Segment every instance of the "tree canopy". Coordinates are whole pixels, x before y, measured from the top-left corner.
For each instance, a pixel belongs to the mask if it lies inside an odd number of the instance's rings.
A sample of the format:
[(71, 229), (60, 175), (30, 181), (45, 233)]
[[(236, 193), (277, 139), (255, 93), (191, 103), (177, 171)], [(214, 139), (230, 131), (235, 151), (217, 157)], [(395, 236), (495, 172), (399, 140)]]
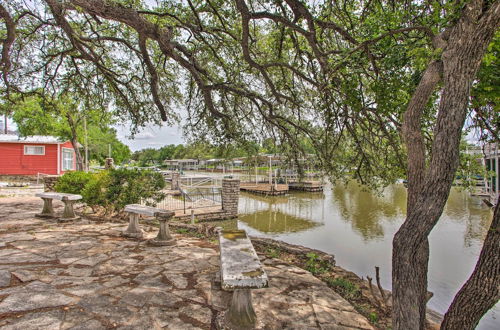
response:
[[(324, 1), (210, 0), (164, 1), (152, 4), (138, 0), (35, 0), (29, 3), (15, 0), (0, 6), (2, 53), (0, 64), (3, 95), (36, 93), (41, 90), (44, 97), (71, 93), (80, 96), (82, 102), (112, 109), (119, 118), (130, 118), (138, 126), (161, 121), (172, 123), (179, 118), (178, 106), (186, 107), (188, 116), (186, 129), (194, 139), (219, 144), (229, 141), (259, 141), (270, 137), (278, 144), (287, 146), (289, 153), (297, 159), (307, 146), (314, 150), (323, 168), (334, 180), (348, 176), (373, 186), (389, 183), (400, 177), (408, 177), (408, 216), (393, 240), (393, 329), (420, 329), (424, 327), (429, 246), (427, 238), (442, 213), (459, 161), (461, 133), (467, 116), (494, 137), (498, 118), (494, 76), (497, 64), (495, 33), (500, 25), (500, 0), (428, 1), (357, 0)], [(479, 261), (493, 257), (494, 281), (484, 282), (479, 272), (472, 275), (471, 281), (483, 281), (484, 285), (471, 286), (470, 296), (484, 288), (478, 309), (450, 308), (458, 312), (446, 315), (444, 326), (450, 328), (457, 324), (472, 328), (498, 298), (500, 275), (498, 255), (491, 248), (500, 238), (492, 234)], [(475, 82), (474, 101), (469, 98)], [(486, 53), (486, 59), (478, 76), (478, 70)]]
[[(290, 154), (304, 153), (301, 141), (308, 140), (331, 176), (337, 179), (350, 172), (364, 184), (388, 183), (405, 175), (406, 165), (400, 132), (407, 103), (429, 60), (439, 57), (442, 49), (436, 36), (458, 18), (464, 2), (373, 1), (344, 1), (311, 3), (289, 0), (279, 5), (271, 1), (190, 1), (181, 3), (166, 1), (156, 4), (140, 1), (68, 0), (36, 0), (29, 6), (21, 1), (11, 1), (0, 12), (5, 22), (2, 63), (3, 92), (33, 92), (42, 88), (45, 95), (56, 95), (64, 91), (78, 94), (81, 99), (113, 109), (119, 118), (130, 118), (138, 126), (163, 120), (172, 123), (179, 119), (178, 107), (186, 107), (188, 114), (188, 135), (223, 145), (225, 138), (240, 140), (262, 140), (263, 135), (291, 145)], [(422, 123), (429, 149), (437, 108), (429, 101)]]

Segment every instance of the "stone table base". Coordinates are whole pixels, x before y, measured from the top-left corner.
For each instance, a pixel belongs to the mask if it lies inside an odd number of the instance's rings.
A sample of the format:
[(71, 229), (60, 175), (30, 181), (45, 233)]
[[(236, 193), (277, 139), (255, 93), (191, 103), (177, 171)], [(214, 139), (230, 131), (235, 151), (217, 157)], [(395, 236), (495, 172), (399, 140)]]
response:
[(143, 237), (144, 235), (143, 231), (140, 229), (138, 219), (139, 221), (139, 215), (134, 213), (130, 213), (129, 216), (129, 225), (127, 229), (121, 233), (122, 236), (130, 238), (134, 238), (139, 239)]
[(173, 239), (167, 240), (160, 240), (156, 238), (152, 239), (147, 241), (149, 245), (158, 246), (171, 246), (176, 245), (176, 240), (172, 238)]
[(252, 297), (250, 289), (238, 289), (233, 291), (233, 293), (230, 307), (225, 313), (224, 320), (225, 324), (228, 329), (239, 329), (243, 330), (248, 329), (254, 329), (256, 322), (257, 318), (252, 304)]
[(169, 231), (169, 227), (167, 221), (172, 217), (173, 213), (172, 214), (168, 214), (165, 216), (159, 217), (157, 218), (160, 224), (159, 232), (158, 233), (157, 237), (148, 241), (149, 245), (160, 246), (171, 246), (176, 244), (175, 240), (171, 235)]
[(42, 211), (42, 213), (34, 215), (37, 217), (42, 218), (53, 218), (56, 216), (55, 215), (52, 204), (52, 198), (42, 198), (42, 199), (44, 203)]
[(80, 216), (76, 216), (71, 218), (66, 218), (62, 217), (57, 219), (58, 222), (63, 223), (76, 221), (81, 219), (81, 217)]

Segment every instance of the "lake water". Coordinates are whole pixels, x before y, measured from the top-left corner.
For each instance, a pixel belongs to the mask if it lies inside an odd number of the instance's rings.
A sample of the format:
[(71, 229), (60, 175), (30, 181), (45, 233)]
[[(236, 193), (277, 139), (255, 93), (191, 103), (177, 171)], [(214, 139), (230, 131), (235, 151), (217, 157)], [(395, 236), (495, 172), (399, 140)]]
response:
[[(239, 229), (245, 229), (252, 235), (269, 237), (325, 251), (334, 255), (338, 265), (359, 275), (375, 277), (375, 266), (380, 266), (382, 286), (386, 288), (391, 288), (391, 248), (393, 236), (406, 217), (406, 188), (402, 185), (394, 185), (387, 188), (382, 196), (364, 191), (355, 184), (327, 186), (324, 193), (299, 193), (292, 192), (287, 196), (270, 197), (241, 193), (239, 208), (240, 215), (238, 223)], [(440, 220), (430, 235), (429, 290), (435, 294), (427, 306), (441, 313), (446, 311), (454, 296), (474, 269), (481, 247), (492, 217), (492, 212), (489, 208), (474, 203), (465, 192), (453, 188), (450, 197)], [(500, 304), (497, 304), (480, 322), (478, 329), (500, 329)]]

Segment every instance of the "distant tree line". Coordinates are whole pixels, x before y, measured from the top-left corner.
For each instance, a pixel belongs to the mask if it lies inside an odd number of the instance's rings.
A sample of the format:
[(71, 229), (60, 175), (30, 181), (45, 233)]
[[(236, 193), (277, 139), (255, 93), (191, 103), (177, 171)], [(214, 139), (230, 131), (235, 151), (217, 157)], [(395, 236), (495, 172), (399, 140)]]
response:
[(138, 166), (161, 165), (165, 160), (178, 159), (231, 159), (239, 157), (251, 157), (260, 154), (277, 154), (286, 152), (284, 147), (277, 146), (272, 139), (264, 139), (261, 143), (257, 142), (247, 142), (218, 145), (210, 143), (194, 142), (186, 144), (174, 144), (166, 145), (160, 148), (147, 148), (136, 151), (132, 154), (131, 159), (137, 162)]

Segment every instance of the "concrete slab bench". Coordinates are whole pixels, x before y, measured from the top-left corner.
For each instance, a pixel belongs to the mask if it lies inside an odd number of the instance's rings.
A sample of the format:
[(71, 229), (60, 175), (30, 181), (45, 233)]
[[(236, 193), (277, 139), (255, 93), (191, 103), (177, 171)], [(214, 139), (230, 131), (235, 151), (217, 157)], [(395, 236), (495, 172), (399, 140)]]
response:
[(63, 222), (77, 220), (81, 217), (76, 216), (74, 211), (73, 204), (77, 201), (82, 199), (82, 196), (77, 194), (62, 193), (52, 192), (36, 193), (35, 196), (40, 197), (44, 202), (42, 213), (34, 215), (43, 218), (56, 218), (55, 213), (53, 209), (52, 202), (53, 199), (59, 200), (64, 203), (64, 209), (62, 217), (58, 218), (58, 221)]
[(251, 242), (244, 230), (235, 230), (227, 231), (221, 230), (219, 234), (220, 257), (221, 269), (221, 286), (223, 290), (229, 291), (233, 291), (233, 294), (230, 307), (225, 313), (223, 322), (225, 327), (232, 329), (253, 329), (256, 323), (256, 315), (252, 304), (251, 289), (263, 288), (268, 286), (268, 277), (262, 266)]
[(142, 238), (144, 234), (139, 225), (139, 215), (151, 216), (156, 218), (159, 221), (160, 227), (157, 237), (149, 241), (148, 243), (156, 246), (166, 246), (175, 245), (175, 240), (169, 232), (168, 221), (173, 218), (175, 213), (171, 211), (138, 204), (130, 204), (125, 206), (124, 211), (129, 214), (129, 226), (122, 234), (123, 236), (133, 238)]

